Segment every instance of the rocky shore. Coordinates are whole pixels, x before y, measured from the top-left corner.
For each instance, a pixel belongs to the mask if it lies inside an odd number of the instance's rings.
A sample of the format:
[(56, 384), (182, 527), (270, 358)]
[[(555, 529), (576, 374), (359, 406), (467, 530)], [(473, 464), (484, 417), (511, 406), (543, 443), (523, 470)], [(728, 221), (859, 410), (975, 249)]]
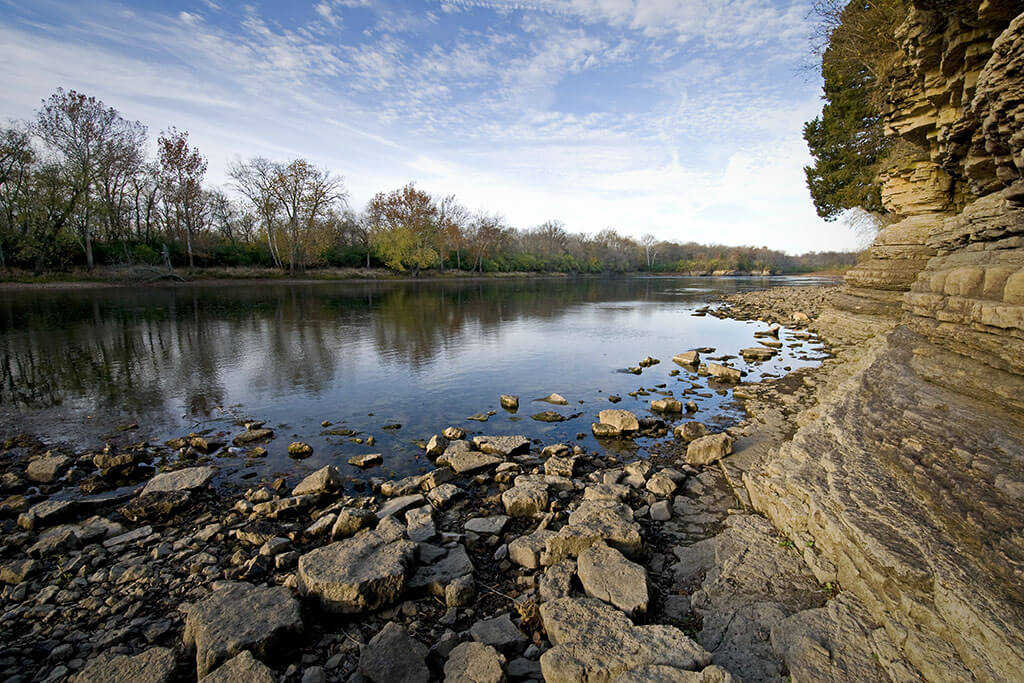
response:
[[(713, 384), (750, 404), (752, 419), (724, 431), (690, 418), (683, 403), (668, 396), (652, 403), (664, 421), (609, 407), (592, 429), (603, 440), (676, 429), (647, 459), (593, 453), (578, 445), (532, 443), (522, 436), (471, 434), (450, 427), (430, 437), (425, 448), (436, 469), (400, 481), (372, 479), (370, 488), (356, 492), (330, 464), (300, 480), (264, 482), (237, 491), (216, 485), (215, 468), (202, 454), (223, 448), (254, 449), (275, 435), (256, 421), (240, 425), (231, 445), (193, 436), (165, 445), (138, 444), (65, 455), (28, 441), (5, 444), (0, 562), (0, 672), (11, 681), (190, 680), (386, 681), (775, 680), (822, 667), (813, 644), (842, 636), (842, 656), (829, 666), (849, 675), (902, 667), (900, 656), (866, 625), (864, 608), (834, 581), (821, 580), (806, 559), (814, 545), (781, 535), (753, 509), (741, 478), (757, 455), (794, 432), (796, 414), (813, 402), (815, 378), (842, 362), (827, 360), (823, 370), (801, 369), (779, 380), (737, 385), (727, 361), (711, 363), (694, 351), (675, 357), (681, 378), (711, 375)], [(766, 320), (753, 342), (803, 344), (811, 335), (802, 330), (827, 307), (835, 288), (786, 288), (736, 297), (710, 314)]]

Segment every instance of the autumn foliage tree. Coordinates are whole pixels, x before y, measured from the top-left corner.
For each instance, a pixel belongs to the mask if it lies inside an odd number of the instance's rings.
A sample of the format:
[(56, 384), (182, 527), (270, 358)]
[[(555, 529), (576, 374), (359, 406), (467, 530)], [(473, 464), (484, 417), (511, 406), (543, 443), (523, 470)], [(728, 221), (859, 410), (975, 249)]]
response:
[(207, 167), (207, 161), (199, 152), (198, 148), (190, 147), (188, 143), (188, 133), (171, 127), (168, 131), (161, 133), (158, 143), (160, 170), (160, 181), (171, 220), (185, 238), (189, 268), (194, 266), (194, 242), (196, 233), (200, 230), (204, 217), (204, 199), (202, 183)]
[(367, 219), (371, 232), (371, 245), (386, 266), (398, 271), (411, 270), (415, 278), (422, 269), (431, 267), (439, 262), (438, 246), (440, 241), (441, 231), (438, 219), (438, 209), (430, 195), (415, 188), (414, 184), (410, 184), (387, 193), (379, 193), (371, 199), (366, 209)]

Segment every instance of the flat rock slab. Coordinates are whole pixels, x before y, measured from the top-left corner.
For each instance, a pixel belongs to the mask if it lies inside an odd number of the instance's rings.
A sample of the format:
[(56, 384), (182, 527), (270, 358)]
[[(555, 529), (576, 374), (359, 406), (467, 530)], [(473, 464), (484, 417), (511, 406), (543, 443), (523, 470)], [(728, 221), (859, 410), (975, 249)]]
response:
[(446, 585), (463, 576), (473, 575), (474, 567), (463, 545), (459, 545), (448, 551), (444, 557), (433, 564), (425, 566), (419, 566), (408, 583), (408, 590), (413, 591), (421, 591), (425, 590), (440, 597), (444, 597)]
[(133, 656), (123, 655), (112, 657), (102, 655), (88, 661), (83, 669), (75, 676), (70, 679), (74, 683), (109, 683), (115, 681), (130, 681), (134, 683), (164, 683), (170, 681), (175, 668), (175, 658), (173, 650), (161, 647), (155, 647)]
[(251, 650), (264, 659), (274, 648), (304, 630), (300, 606), (289, 589), (281, 586), (256, 586), (246, 583), (230, 583), (193, 605), (187, 613), (184, 634), (185, 645), (196, 650), (197, 674), (200, 679), (223, 662), (245, 650)]
[(343, 481), (340, 471), (334, 465), (327, 465), (304, 478), (292, 491), (292, 496), (297, 496), (307, 494), (321, 494), (339, 490), (342, 487)]
[(206, 486), (216, 473), (216, 468), (209, 466), (187, 468), (170, 472), (161, 473), (152, 478), (146, 485), (142, 492), (143, 495), (148, 493), (157, 492), (188, 491)]
[(445, 683), (503, 683), (505, 679), (504, 666), (507, 660), (492, 647), (478, 642), (466, 642), (457, 646), (452, 650), (444, 667)]
[(508, 650), (519, 644), (526, 642), (526, 638), (515, 625), (508, 614), (503, 614), (498, 616), (476, 622), (469, 630), (469, 634), (475, 641), (491, 646), (500, 650)]
[(514, 517), (531, 517), (546, 510), (548, 506), (548, 495), (546, 485), (535, 483), (517, 485), (503, 492), (501, 498), (505, 510), (508, 515)]
[(707, 370), (709, 375), (722, 382), (731, 382), (733, 383), (740, 382), (742, 376), (740, 370), (717, 363), (709, 362), (707, 365)]
[(560, 598), (543, 604), (540, 608), (541, 617), (553, 647), (541, 656), (540, 661), (544, 679), (549, 683), (576, 681), (609, 681), (632, 670), (651, 665), (660, 665), (686, 671), (700, 670), (710, 664), (712, 655), (675, 628), (663, 625), (635, 626), (625, 614), (597, 600), (587, 599)]
[(500, 457), (480, 452), (461, 449), (448, 453), (453, 449), (451, 447), (439, 458), (438, 463), (446, 464), (459, 474), (466, 474), (497, 465), (504, 460)]
[(206, 677), (202, 679), (203, 683), (275, 683), (273, 672), (264, 664), (255, 658), (249, 651), (245, 650), (219, 667)]
[(358, 667), (361, 674), (374, 683), (426, 683), (429, 679), (429, 670), (425, 662), (428, 651), (427, 647), (410, 636), (403, 627), (393, 622), (389, 622), (361, 650)]
[(709, 666), (700, 671), (687, 671), (664, 665), (647, 665), (629, 671), (616, 677), (612, 683), (740, 683), (727, 670), (715, 665)]
[[(300, 591), (319, 600), (325, 609), (341, 613), (360, 613), (376, 609), (395, 601), (404, 589), (415, 563), (417, 544), (401, 537), (405, 526), (390, 517), (382, 521), (378, 528), (313, 550), (301, 556), (298, 563), (298, 576)], [(389, 521), (399, 526), (397, 531), (391, 528)]]
[(608, 425), (620, 433), (628, 433), (637, 431), (640, 428), (639, 421), (636, 415), (630, 411), (621, 409), (607, 409), (599, 412), (598, 417), (601, 424)]
[(693, 465), (707, 465), (716, 462), (727, 455), (731, 454), (733, 441), (729, 434), (720, 433), (701, 437), (690, 442), (687, 448), (686, 457), (686, 463)]
[(426, 503), (426, 500), (422, 494), (416, 493), (392, 499), (382, 506), (377, 513), (378, 519), (383, 519), (390, 516), (397, 516), (409, 509), (414, 507), (418, 507)]
[(505, 515), (496, 515), (489, 517), (478, 517), (467, 520), (464, 525), (464, 530), (481, 535), (496, 535), (501, 533), (509, 521), (509, 517)]
[(621, 553), (602, 542), (593, 544), (579, 555), (577, 572), (587, 597), (597, 598), (616, 607), (634, 618), (646, 612), (649, 599), (647, 573), (643, 567), (626, 559)]
[(474, 437), (473, 442), (479, 450), (485, 453), (506, 457), (525, 453), (529, 452), (530, 442), (525, 436), (519, 435), (513, 435), (509, 436), (480, 436)]
[(546, 541), (546, 564), (552, 564), (567, 557), (574, 557), (598, 541), (603, 541), (629, 555), (634, 555), (640, 550), (642, 543), (639, 526), (634, 520), (632, 511), (626, 504), (605, 500), (584, 500), (577, 509), (570, 514), (568, 523)]

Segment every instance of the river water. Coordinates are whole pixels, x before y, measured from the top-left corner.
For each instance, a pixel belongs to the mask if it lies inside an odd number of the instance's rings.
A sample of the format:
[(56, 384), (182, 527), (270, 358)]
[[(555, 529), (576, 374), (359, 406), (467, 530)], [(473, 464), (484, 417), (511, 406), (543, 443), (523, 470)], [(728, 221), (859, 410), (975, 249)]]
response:
[[(398, 476), (428, 467), (416, 443), (450, 425), (483, 434), (522, 434), (545, 443), (578, 443), (589, 450), (608, 449), (589, 433), (599, 410), (616, 407), (650, 416), (649, 402), (659, 394), (628, 396), (639, 389), (671, 391), (682, 400), (694, 399), (701, 410), (692, 418), (724, 426), (742, 416), (729, 391), (709, 390), (703, 378), (671, 377), (673, 355), (695, 347), (714, 347), (718, 356), (757, 344), (752, 335), (766, 324), (693, 316), (695, 310), (725, 294), (781, 285), (819, 283), (813, 278), (623, 278), (524, 279), (407, 283), (246, 283), (205, 286), (4, 291), (0, 295), (0, 425), (7, 434), (24, 429), (48, 440), (73, 442), (77, 447), (97, 447), (117, 433), (115, 425), (137, 424), (118, 438), (161, 440), (195, 431), (233, 436), (242, 418), (262, 419), (279, 434), (268, 446), (268, 456), (248, 465), (261, 474), (302, 472), (333, 462), (351, 475), (359, 475), (345, 460), (358, 453), (381, 452), (386, 460), (375, 476)], [(751, 379), (821, 362), (819, 344), (788, 348), (773, 360), (756, 366), (734, 361)], [(314, 445), (314, 456), (299, 464), (286, 457), (287, 444), (296, 438)], [(662, 361), (637, 376), (623, 371), (648, 355)], [(499, 394), (518, 394), (521, 406), (515, 414), (499, 407)], [(537, 422), (530, 416), (551, 409), (570, 419), (559, 423)], [(554, 391), (568, 399), (567, 407), (533, 401)], [(334, 429), (352, 429), (355, 437), (325, 435), (324, 420)], [(467, 420), (470, 415), (495, 411), (486, 423)], [(354, 441), (372, 435), (377, 442), (372, 448)], [(607, 400), (612, 393), (623, 398), (615, 407)]]

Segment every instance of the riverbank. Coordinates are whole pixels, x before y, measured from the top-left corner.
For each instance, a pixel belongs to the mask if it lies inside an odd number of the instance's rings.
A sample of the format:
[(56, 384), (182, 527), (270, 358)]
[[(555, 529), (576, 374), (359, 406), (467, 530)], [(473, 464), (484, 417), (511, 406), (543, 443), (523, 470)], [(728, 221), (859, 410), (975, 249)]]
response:
[[(372, 680), (394, 680), (401, 672), (440, 678), (447, 661), (520, 680), (544, 676), (551, 680), (649, 670), (653, 665), (702, 670), (703, 680), (779, 678), (799, 664), (786, 649), (806, 634), (806, 616), (824, 614), (841, 595), (838, 584), (817, 581), (797, 547), (751, 510), (739, 482), (750, 456), (778, 445), (794, 429), (793, 416), (811, 403), (818, 370), (801, 370), (780, 379), (734, 390), (751, 406), (752, 419), (717, 436), (701, 437), (708, 426), (669, 414), (670, 422), (610, 414), (602, 434), (623, 428), (659, 432), (677, 422), (676, 436), (643, 460), (611, 454), (599, 456), (580, 445), (532, 444), (523, 439), (438, 433), (427, 448), (435, 470), (399, 481), (345, 482), (330, 465), (302, 481), (258, 481), (245, 490), (220, 483), (215, 474), (219, 459), (259, 457), (259, 425), (239, 426), (232, 446), (203, 435), (168, 445), (131, 444), (129, 424), (107, 450), (61, 453), (29, 440), (5, 444), (3, 523), (3, 614), (0, 618), (0, 664), (7, 676), (58, 680), (82, 670), (85, 680), (116, 677), (133, 667), (185, 681), (230, 659), (240, 647), (254, 652), (256, 661), (241, 655), (224, 666), (259, 670), (284, 680), (345, 680), (356, 670)], [(781, 342), (802, 344), (804, 327), (828, 306), (831, 290), (789, 288), (732, 297), (728, 315), (766, 318), (795, 327)], [(602, 638), (630, 646), (620, 654), (591, 650), (586, 643)], [(70, 485), (91, 493), (70, 503), (61, 492)]]

